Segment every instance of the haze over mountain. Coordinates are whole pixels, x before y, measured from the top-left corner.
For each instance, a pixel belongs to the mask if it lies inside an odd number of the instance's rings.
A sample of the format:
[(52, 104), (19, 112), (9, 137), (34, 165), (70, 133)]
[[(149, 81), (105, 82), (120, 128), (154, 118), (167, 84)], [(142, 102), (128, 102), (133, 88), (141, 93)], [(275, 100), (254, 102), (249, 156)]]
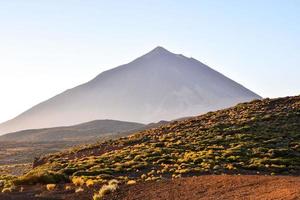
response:
[(0, 125), (0, 133), (6, 133), (19, 130), (59, 126), (71, 125), (99, 119), (110, 119), (135, 122), (146, 123), (154, 122), (162, 120), (169, 120), (189, 116), (198, 115), (202, 113), (232, 106), (238, 103), (261, 98), (258, 95), (200, 62), (192, 58), (188, 58), (182, 55), (172, 53), (161, 47), (156, 47), (155, 49), (129, 63), (104, 72), (100, 74), (91, 81), (68, 90), (56, 96), (33, 107), (15, 118)]

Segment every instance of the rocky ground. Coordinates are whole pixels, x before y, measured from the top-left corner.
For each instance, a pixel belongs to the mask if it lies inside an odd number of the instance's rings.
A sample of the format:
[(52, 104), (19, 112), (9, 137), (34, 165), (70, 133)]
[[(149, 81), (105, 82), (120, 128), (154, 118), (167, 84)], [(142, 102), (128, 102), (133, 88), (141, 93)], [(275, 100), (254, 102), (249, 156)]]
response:
[[(197, 177), (181, 178), (173, 180), (162, 180), (158, 182), (153, 181), (147, 182), (143, 182), (133, 185), (123, 185), (116, 191), (106, 196), (105, 196), (104, 200), (178, 200), (210, 200), (222, 200), (226, 199), (229, 200), (233, 199), (238, 200), (242, 199), (245, 200), (281, 200), (295, 200), (300, 199), (300, 177), (284, 176), (232, 175), (207, 175)], [(29, 200), (38, 199), (43, 200), (47, 199), (58, 200), (62, 199), (69, 200), (93, 200), (93, 189), (84, 188), (85, 192), (79, 192), (75, 193), (74, 187), (70, 190), (65, 190), (63, 185), (58, 186), (54, 191), (47, 191), (44, 186), (36, 185), (35, 186), (25, 187), (23, 192), (13, 192), (9, 194), (0, 194), (0, 200)]]
[(251, 176), (243, 175), (245, 176), (219, 175), (213, 175), (209, 176), (204, 176), (178, 179), (174, 180), (162, 181), (158, 183), (152, 182), (151, 183), (139, 184), (124, 188), (118, 192), (110, 195), (107, 200), (165, 200), (165, 199), (172, 200), (209, 200), (207, 199), (215, 200), (234, 199), (238, 200), (242, 199), (247, 200), (247, 199), (272, 200), (278, 199), (287, 200), (293, 200), (300, 199), (300, 177), (293, 177), (279, 176), (275, 177), (269, 176)]

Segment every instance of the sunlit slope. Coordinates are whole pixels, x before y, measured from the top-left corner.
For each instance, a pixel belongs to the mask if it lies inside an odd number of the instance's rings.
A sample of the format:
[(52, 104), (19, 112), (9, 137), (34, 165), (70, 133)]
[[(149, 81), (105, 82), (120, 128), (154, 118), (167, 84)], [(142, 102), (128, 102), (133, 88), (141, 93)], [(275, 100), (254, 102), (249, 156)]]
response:
[(283, 98), (258, 100), (248, 103), (240, 104), (229, 109), (209, 113), (181, 121), (176, 121), (158, 128), (145, 131), (113, 141), (109, 141), (92, 146), (51, 155), (40, 159), (35, 162), (36, 167), (30, 173), (19, 179), (22, 183), (45, 181), (45, 177), (56, 177), (52, 181), (63, 179), (67, 181), (70, 176), (88, 176), (106, 179), (116, 178), (121, 180), (125, 177), (140, 180), (153, 180), (164, 177), (174, 177), (215, 173), (251, 174), (255, 173), (278, 174), (300, 174), (300, 96)]

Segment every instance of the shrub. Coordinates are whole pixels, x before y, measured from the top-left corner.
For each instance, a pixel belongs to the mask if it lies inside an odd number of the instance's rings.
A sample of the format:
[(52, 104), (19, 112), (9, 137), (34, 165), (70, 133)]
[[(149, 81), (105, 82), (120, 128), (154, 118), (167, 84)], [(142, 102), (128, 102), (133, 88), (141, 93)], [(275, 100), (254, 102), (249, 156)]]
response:
[(90, 188), (91, 187), (93, 187), (95, 183), (94, 180), (90, 179), (89, 178), (86, 182), (86, 186)]
[(229, 170), (231, 170), (235, 169), (234, 165), (230, 163), (229, 163), (225, 165), (225, 168)]
[(57, 184), (47, 184), (46, 187), (48, 191), (53, 191), (55, 189), (56, 185)]
[(136, 184), (136, 181), (134, 180), (129, 180), (127, 183), (127, 185), (132, 185)]
[(65, 186), (65, 190), (72, 190), (72, 187), (70, 185), (66, 185), (68, 186)]
[(110, 184), (108, 185), (103, 185), (101, 189), (100, 188), (99, 193), (100, 197), (102, 197), (107, 194), (108, 194), (117, 190), (118, 186), (119, 185), (114, 184)]
[(84, 192), (84, 189), (81, 187), (80, 187), (76, 189), (75, 192), (76, 193)]
[(172, 179), (174, 179), (181, 178), (181, 174), (172, 174)]
[(113, 179), (109, 181), (108, 185), (103, 185), (99, 191), (99, 192), (94, 194), (93, 196), (93, 200), (98, 200), (102, 199), (105, 195), (115, 191), (117, 190), (119, 182), (118, 180)]
[(73, 177), (72, 179), (72, 183), (76, 186), (83, 186), (85, 182), (81, 177)]
[(147, 177), (147, 175), (146, 174), (142, 174), (141, 177), (142, 179), (146, 179)]
[(148, 174), (149, 175), (153, 175), (157, 172), (155, 170), (151, 170)]
[(93, 200), (101, 200), (102, 198), (102, 196), (100, 194), (96, 193), (93, 195)]
[(111, 185), (118, 185), (119, 183), (119, 181), (115, 179), (113, 179), (109, 181), (108, 184)]
[(106, 174), (110, 175), (114, 173), (114, 171), (112, 169), (108, 168), (104, 168), (104, 169), (91, 171), (81, 170), (74, 173), (73, 176), (96, 176), (102, 174)]
[(2, 189), (2, 193), (7, 193), (12, 192), (12, 188), (11, 187), (9, 188), (4, 188)]
[(68, 177), (67, 177), (63, 174), (61, 174), (57, 172), (42, 170), (34, 170), (24, 175), (13, 181), (15, 185), (24, 184), (28, 184), (30, 185), (38, 183), (47, 184), (63, 182), (67, 182), (68, 181)]

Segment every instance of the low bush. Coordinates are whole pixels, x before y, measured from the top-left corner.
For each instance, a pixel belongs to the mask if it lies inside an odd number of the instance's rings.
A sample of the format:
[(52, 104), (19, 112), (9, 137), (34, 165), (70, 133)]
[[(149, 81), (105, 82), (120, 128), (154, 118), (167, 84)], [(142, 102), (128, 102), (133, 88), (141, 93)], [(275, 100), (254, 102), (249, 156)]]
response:
[(13, 183), (17, 185), (24, 184), (32, 185), (33, 184), (39, 183), (46, 184), (63, 182), (67, 182), (69, 181), (68, 177), (64, 174), (58, 173), (59, 172), (49, 171), (36, 169), (14, 180)]
[(76, 187), (75, 193), (85, 192), (83, 191), (85, 190), (81, 187), (77, 188)]
[(72, 183), (76, 186), (83, 186), (85, 183), (84, 179), (80, 177), (73, 177), (72, 179)]
[(46, 188), (48, 191), (52, 191), (56, 188), (56, 184), (48, 184), (47, 183)]
[(95, 182), (94, 180), (90, 179), (89, 178), (86, 182), (86, 186), (90, 188), (94, 186)]
[(133, 185), (137, 183), (135, 180), (129, 180), (127, 183), (127, 185)]
[(3, 188), (2, 191), (2, 193), (8, 193), (12, 192), (12, 188)]

